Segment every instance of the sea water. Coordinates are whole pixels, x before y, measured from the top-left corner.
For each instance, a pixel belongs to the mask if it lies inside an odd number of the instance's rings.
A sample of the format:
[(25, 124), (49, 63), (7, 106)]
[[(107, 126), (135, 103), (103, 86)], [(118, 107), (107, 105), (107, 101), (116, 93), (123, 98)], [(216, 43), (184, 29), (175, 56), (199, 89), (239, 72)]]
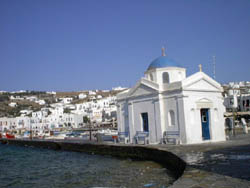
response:
[(122, 160), (106, 156), (95, 155), (91, 155), (83, 153), (50, 150), (44, 149), (6, 145), (0, 145), (0, 187), (23, 188), (47, 188), (58, 187), (59, 188), (92, 187), (166, 187), (171, 184), (174, 180), (169, 171), (156, 163), (148, 161), (142, 161)]

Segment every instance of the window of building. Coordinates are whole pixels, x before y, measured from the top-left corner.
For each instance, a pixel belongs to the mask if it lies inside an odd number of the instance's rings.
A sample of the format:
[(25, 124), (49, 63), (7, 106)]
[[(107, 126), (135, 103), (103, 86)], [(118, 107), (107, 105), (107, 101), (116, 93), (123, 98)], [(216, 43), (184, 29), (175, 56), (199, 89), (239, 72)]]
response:
[(230, 105), (233, 105), (234, 103), (234, 99), (232, 98), (230, 98)]
[(148, 118), (148, 113), (141, 113), (142, 123), (143, 130), (144, 132), (148, 132), (149, 131)]
[(250, 99), (246, 100), (246, 107), (249, 107), (249, 100)]
[(169, 76), (168, 72), (164, 72), (162, 75), (163, 84), (164, 83), (169, 83)]
[(174, 126), (175, 124), (175, 114), (173, 110), (170, 110), (168, 116), (169, 122), (169, 126)]
[(151, 72), (150, 74), (149, 77), (150, 75), (150, 80), (153, 81), (153, 76)]

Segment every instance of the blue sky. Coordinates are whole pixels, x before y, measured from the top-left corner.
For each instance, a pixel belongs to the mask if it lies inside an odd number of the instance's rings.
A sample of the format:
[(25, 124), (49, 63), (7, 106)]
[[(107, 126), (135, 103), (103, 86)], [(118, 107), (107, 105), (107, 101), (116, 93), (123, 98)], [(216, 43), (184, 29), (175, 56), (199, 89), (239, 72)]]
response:
[(10, 91), (23, 89), (32, 90), (39, 90), (72, 91), (90, 89), (108, 89), (119, 85), (129, 87), (133, 86), (144, 73), (151, 61), (161, 55), (161, 47), (165, 45), (167, 55), (186, 68), (188, 76), (198, 71), (198, 64), (202, 64), (204, 72), (212, 77), (212, 56), (216, 55), (216, 80), (222, 83), (226, 83), (230, 81), (250, 81), (249, 73), (250, 67), (250, 0), (211, 0), (207, 1), (193, 0), (86, 0), (0, 0), (0, 61), (1, 69), (0, 90)]

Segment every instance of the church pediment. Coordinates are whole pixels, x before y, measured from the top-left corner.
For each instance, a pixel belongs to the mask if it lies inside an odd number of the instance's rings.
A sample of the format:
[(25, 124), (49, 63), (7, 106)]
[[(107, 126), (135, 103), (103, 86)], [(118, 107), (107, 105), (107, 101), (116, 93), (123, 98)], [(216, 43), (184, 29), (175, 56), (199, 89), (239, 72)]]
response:
[(136, 88), (133, 89), (129, 95), (130, 97), (133, 96), (137, 96), (148, 95), (156, 93), (156, 90), (152, 88), (150, 88), (150, 87), (143, 84), (138, 85)]
[(184, 81), (183, 85), (183, 89), (186, 90), (206, 91), (216, 91), (221, 92), (222, 90), (222, 89), (219, 83), (218, 83), (203, 73), (199, 73), (201, 74), (195, 75), (190, 77), (186, 82)]
[(186, 88), (186, 89), (195, 90), (212, 90), (210, 91), (218, 90), (218, 88), (217, 88), (213, 85), (207, 81), (203, 79), (201, 80), (200, 80), (192, 84), (187, 87)]

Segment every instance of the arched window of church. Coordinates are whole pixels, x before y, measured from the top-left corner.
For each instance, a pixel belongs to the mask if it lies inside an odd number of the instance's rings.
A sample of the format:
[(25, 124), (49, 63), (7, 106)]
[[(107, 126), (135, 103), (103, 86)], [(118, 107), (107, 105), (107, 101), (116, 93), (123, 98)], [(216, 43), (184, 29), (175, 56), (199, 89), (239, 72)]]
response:
[(173, 110), (170, 110), (168, 116), (169, 122), (169, 126), (175, 126), (175, 114)]
[(153, 81), (153, 76), (151, 72), (150, 76), (150, 80)]
[(169, 76), (168, 72), (164, 72), (162, 75), (163, 81), (163, 83), (169, 83)]

